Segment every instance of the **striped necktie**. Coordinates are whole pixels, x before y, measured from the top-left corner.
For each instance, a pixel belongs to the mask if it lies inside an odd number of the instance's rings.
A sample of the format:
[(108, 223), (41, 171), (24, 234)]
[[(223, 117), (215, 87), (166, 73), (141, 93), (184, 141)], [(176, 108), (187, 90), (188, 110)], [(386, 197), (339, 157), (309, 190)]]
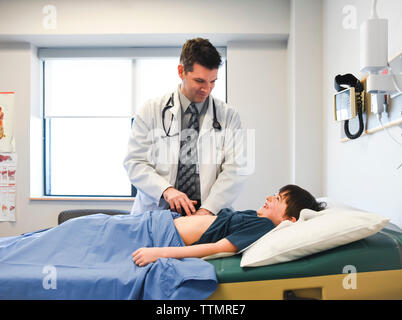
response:
[(196, 182), (198, 182), (197, 175), (199, 175), (196, 169), (198, 161), (197, 150), (197, 144), (199, 129), (199, 113), (194, 103), (192, 103), (188, 106), (191, 116), (187, 129), (182, 130), (181, 144), (180, 149), (178, 172), (178, 190), (186, 194), (190, 200), (196, 200)]

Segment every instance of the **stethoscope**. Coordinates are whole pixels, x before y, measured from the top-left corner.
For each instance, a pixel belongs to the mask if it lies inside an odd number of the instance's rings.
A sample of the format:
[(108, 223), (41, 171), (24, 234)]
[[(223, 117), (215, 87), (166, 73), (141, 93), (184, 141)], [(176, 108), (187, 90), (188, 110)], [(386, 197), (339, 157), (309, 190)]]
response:
[[(174, 94), (173, 92), (169, 99), (162, 111), (162, 122), (164, 131), (166, 135), (166, 137), (172, 137), (178, 135), (178, 133), (174, 134), (175, 135), (170, 135), (171, 126), (173, 121), (173, 114), (172, 114), (169, 127), (167, 131), (165, 125), (165, 112), (174, 106)], [(212, 99), (213, 105), (213, 128), (217, 130), (221, 130), (221, 126), (217, 119), (216, 114), (216, 108), (215, 104), (214, 99)]]

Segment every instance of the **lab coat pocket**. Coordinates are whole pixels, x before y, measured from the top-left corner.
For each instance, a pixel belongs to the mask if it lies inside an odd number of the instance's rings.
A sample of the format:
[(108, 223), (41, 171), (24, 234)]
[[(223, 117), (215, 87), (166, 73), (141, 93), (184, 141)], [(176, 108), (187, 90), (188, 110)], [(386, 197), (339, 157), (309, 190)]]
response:
[(171, 166), (169, 164), (157, 163), (155, 169), (159, 174), (164, 176), (168, 175)]

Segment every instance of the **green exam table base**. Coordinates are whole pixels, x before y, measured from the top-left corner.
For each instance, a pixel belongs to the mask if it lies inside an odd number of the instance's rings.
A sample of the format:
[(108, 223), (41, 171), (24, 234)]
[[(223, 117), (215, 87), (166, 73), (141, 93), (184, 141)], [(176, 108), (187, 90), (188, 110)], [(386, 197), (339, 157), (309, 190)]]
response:
[(241, 255), (237, 255), (208, 261), (215, 267), (219, 283), (217, 290), (208, 298), (213, 300), (217, 299), (230, 300), (265, 299), (402, 299), (402, 232), (388, 227), (374, 235), (355, 242), (289, 262), (260, 267), (240, 268)]

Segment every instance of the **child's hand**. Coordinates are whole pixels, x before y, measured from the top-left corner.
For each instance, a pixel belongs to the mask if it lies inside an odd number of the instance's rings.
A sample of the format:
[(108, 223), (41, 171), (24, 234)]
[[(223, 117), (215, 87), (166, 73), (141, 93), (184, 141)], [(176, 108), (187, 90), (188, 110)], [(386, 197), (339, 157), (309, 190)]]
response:
[(155, 261), (160, 257), (162, 257), (162, 248), (153, 247), (149, 248), (143, 247), (145, 248), (140, 248), (133, 252), (132, 257), (133, 262), (139, 266), (145, 266), (150, 263)]

